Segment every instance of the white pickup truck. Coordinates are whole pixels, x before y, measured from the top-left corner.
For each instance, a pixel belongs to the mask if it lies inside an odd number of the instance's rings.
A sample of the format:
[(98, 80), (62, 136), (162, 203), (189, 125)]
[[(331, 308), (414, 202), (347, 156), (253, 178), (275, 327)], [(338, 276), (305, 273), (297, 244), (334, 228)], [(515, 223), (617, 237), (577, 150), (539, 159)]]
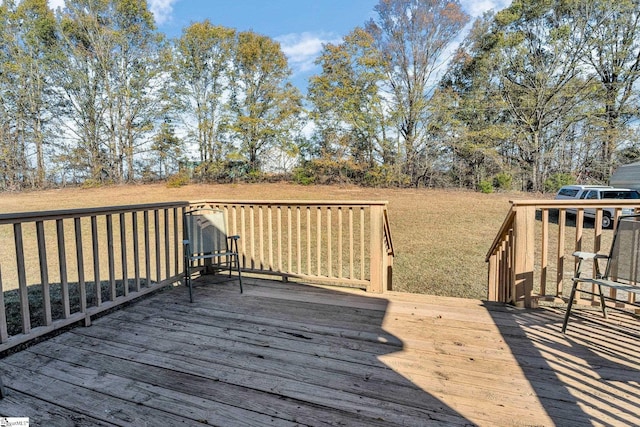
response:
[[(608, 186), (586, 185), (568, 185), (561, 188), (558, 192), (555, 198), (562, 200), (591, 200), (614, 199), (640, 199), (640, 192), (632, 189), (620, 188), (616, 188)], [(602, 228), (609, 228), (613, 225), (614, 208), (603, 208)], [(595, 218), (595, 209), (585, 209), (584, 212), (585, 217)], [(621, 210), (623, 215), (634, 214), (634, 208), (626, 208)], [(577, 209), (567, 209), (567, 212), (575, 214)]]

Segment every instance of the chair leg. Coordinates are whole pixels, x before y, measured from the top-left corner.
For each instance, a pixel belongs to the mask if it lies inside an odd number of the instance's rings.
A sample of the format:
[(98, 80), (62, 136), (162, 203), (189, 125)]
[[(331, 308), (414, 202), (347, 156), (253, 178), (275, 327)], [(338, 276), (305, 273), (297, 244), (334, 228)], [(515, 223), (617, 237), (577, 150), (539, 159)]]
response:
[(239, 260), (239, 255), (236, 251), (235, 258), (238, 275), (238, 277), (240, 288), (240, 293), (243, 293), (242, 280), (240, 265)]
[(602, 288), (601, 285), (598, 285), (599, 295), (601, 306), (601, 310), (605, 319), (607, 318), (606, 307), (604, 296), (602, 292)]
[(187, 287), (188, 285), (190, 302), (193, 303), (192, 287), (192, 283), (190, 270), (189, 265), (189, 260), (185, 259), (185, 284)]
[(575, 295), (578, 282), (574, 280), (572, 288), (567, 306), (567, 310), (565, 316), (562, 328), (562, 333), (565, 334), (568, 323), (569, 318)]

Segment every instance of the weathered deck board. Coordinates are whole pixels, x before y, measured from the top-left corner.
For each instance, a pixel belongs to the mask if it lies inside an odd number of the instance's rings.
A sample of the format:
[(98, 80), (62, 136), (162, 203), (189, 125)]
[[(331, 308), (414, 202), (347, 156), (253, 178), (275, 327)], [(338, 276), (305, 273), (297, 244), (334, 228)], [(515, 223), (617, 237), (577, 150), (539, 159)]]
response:
[[(28, 416), (33, 425), (296, 425), (561, 425), (640, 425), (640, 351), (639, 321), (630, 316), (614, 313), (605, 321), (597, 311), (575, 310), (585, 321), (574, 318), (565, 337), (560, 332), (563, 311), (556, 309), (520, 310), (480, 301), (396, 293), (369, 296), (361, 291), (247, 279), (244, 294), (239, 294), (235, 283), (215, 283), (195, 288), (195, 303), (189, 304), (186, 289), (178, 286), (94, 321), (92, 326), (76, 328), (0, 360), (0, 368), (9, 396), (0, 402), (1, 416)], [(213, 281), (216, 277), (204, 276), (201, 281)]]

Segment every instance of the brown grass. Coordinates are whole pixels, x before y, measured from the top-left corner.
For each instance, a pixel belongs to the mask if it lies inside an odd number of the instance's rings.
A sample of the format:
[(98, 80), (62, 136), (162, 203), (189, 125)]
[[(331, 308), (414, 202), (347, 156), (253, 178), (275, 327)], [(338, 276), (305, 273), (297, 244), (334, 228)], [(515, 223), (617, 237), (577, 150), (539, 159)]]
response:
[[(509, 199), (528, 197), (520, 194), (484, 194), (466, 191), (415, 189), (372, 189), (338, 186), (307, 186), (280, 183), (266, 184), (191, 185), (180, 188), (168, 188), (163, 184), (118, 186), (92, 189), (68, 189), (18, 193), (5, 193), (0, 195), (0, 205), (3, 213), (159, 202), (164, 201), (211, 199), (252, 200), (388, 200), (390, 223), (396, 254), (394, 265), (394, 290), (460, 297), (486, 298), (487, 267), (484, 258), (509, 208)], [(12, 245), (11, 241), (2, 245)]]

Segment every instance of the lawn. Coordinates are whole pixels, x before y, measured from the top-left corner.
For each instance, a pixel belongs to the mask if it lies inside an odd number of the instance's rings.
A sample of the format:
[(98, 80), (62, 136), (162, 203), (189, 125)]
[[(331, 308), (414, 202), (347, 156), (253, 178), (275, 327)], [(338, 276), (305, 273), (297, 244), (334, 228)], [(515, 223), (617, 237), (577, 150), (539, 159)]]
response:
[(68, 189), (0, 194), (0, 204), (2, 213), (87, 207), (121, 205), (182, 200), (218, 199), (243, 200), (388, 200), (390, 223), (396, 255), (394, 263), (394, 290), (469, 298), (486, 298), (487, 267), (484, 258), (509, 208), (509, 199), (533, 198), (521, 193), (482, 194), (468, 191), (417, 189), (374, 189), (349, 186), (302, 186), (284, 183), (270, 184), (191, 185), (179, 188), (168, 188), (163, 184), (117, 186), (88, 189)]

